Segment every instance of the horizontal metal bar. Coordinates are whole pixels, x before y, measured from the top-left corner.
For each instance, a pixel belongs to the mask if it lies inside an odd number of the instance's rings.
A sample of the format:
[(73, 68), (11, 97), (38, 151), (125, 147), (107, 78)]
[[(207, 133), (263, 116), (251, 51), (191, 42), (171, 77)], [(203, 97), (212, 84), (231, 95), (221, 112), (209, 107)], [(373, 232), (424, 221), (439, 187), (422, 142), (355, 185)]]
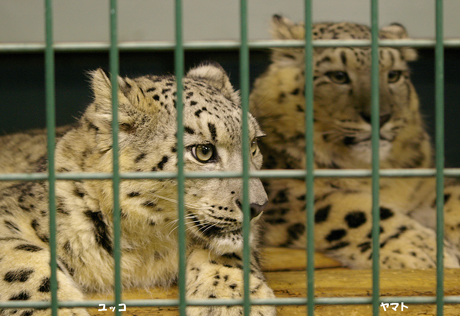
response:
[[(63, 42), (52, 45), (55, 52), (84, 52), (107, 51), (110, 49), (110, 44), (103, 42)], [(138, 42), (120, 42), (117, 48), (121, 51), (131, 51), (174, 50), (175, 42), (140, 41)], [(200, 50), (204, 49), (213, 50), (238, 49), (241, 45), (239, 41), (227, 40), (229, 41), (194, 41), (184, 42), (183, 47), (187, 50)], [(248, 44), (249, 48), (258, 49), (292, 47), (305, 48), (305, 41), (301, 40), (259, 40), (257, 41), (250, 41)], [(378, 45), (388, 47), (406, 47), (408, 46), (417, 48), (426, 47), (435, 47), (435, 40), (427, 39), (406, 39), (404, 40), (379, 40)], [(0, 53), (27, 52), (44, 52), (45, 48), (45, 44), (39, 43), (0, 43)], [(312, 42), (314, 47), (339, 47), (343, 46), (350, 47), (370, 47), (371, 43), (369, 40), (316, 40)], [(460, 39), (445, 39), (443, 43), (445, 47), (460, 47)]]
[[(371, 177), (372, 173), (371, 170), (361, 169), (323, 169), (314, 171), (314, 176), (320, 178), (332, 178), (337, 177), (356, 178)], [(383, 169), (379, 171), (381, 177), (434, 177), (436, 174), (436, 169)], [(250, 171), (249, 176), (255, 178), (304, 178), (307, 173), (305, 170), (258, 170), (256, 171)], [(56, 180), (107, 180), (112, 179), (112, 174), (108, 173), (56, 173)], [(177, 172), (130, 172), (128, 173), (120, 173), (120, 179), (172, 179), (177, 177)], [(7, 174), (0, 174), (0, 181), (40, 181), (47, 180), (48, 176), (46, 173), (32, 173), (28, 174), (16, 173), (11, 173)], [(226, 172), (189, 172), (184, 174), (186, 178), (241, 178), (243, 173), (239, 172), (224, 171)], [(460, 168), (446, 168), (444, 171), (444, 176), (449, 177), (460, 177)]]
[[(372, 298), (368, 297), (324, 297), (315, 299), (315, 304), (322, 305), (344, 305), (367, 304), (372, 303)], [(147, 299), (143, 300), (125, 300), (121, 302), (128, 307), (141, 307), (178, 306), (180, 300), (176, 299)], [(380, 301), (385, 303), (402, 302), (406, 304), (432, 304), (436, 303), (436, 297), (426, 297), (420, 296), (412, 297), (387, 296), (380, 297)], [(307, 302), (307, 298), (275, 298), (273, 299), (251, 299), (251, 305), (305, 305)], [(100, 307), (99, 304), (103, 304), (107, 307), (111, 306), (115, 306), (115, 302), (110, 300), (87, 300), (85, 301), (59, 301), (58, 306), (67, 308), (74, 307)], [(224, 299), (217, 299), (207, 300), (203, 300), (191, 300), (187, 301), (187, 305), (192, 306), (214, 306), (223, 305), (228, 306), (243, 305), (243, 299), (234, 300)], [(50, 302), (36, 301), (10, 301), (8, 302), (0, 302), (0, 308), (48, 308), (51, 306)], [(445, 296), (444, 301), (447, 304), (460, 304), (460, 296)]]

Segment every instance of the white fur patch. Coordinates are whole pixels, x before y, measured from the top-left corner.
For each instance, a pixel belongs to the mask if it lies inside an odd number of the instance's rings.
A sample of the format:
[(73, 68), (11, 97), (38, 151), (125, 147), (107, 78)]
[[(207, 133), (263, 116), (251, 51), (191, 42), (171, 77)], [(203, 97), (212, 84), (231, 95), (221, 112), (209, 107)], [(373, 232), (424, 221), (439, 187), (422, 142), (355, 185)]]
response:
[[(370, 139), (369, 141), (364, 141), (352, 146), (352, 149), (356, 158), (361, 161), (370, 164), (372, 160), (372, 147)], [(381, 161), (386, 159), (389, 155), (392, 148), (391, 142), (384, 140), (380, 140), (379, 145), (379, 156)]]

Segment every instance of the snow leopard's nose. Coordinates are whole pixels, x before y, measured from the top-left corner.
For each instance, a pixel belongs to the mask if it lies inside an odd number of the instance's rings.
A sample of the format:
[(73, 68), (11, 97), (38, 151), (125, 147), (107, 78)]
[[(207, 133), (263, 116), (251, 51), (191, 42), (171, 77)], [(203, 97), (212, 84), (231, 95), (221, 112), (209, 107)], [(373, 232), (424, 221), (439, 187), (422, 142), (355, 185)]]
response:
[[(381, 114), (379, 118), (379, 123), (380, 127), (381, 127), (390, 120), (391, 116), (391, 114)], [(370, 124), (371, 122), (371, 118), (370, 114), (362, 112), (361, 111), (360, 115), (363, 119), (366, 122)]]
[[(249, 206), (250, 206), (250, 211), (251, 219), (260, 215), (263, 210), (265, 206), (268, 202), (266, 200), (264, 204), (251, 203)], [(242, 205), (239, 199), (236, 202), (241, 211), (242, 209)]]

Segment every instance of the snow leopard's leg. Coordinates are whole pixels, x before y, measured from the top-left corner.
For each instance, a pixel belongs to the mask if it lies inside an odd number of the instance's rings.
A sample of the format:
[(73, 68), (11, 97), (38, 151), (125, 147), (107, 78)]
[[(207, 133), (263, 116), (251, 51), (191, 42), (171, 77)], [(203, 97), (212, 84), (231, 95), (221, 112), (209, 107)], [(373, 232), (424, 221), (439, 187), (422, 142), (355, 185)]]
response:
[[(0, 240), (0, 301), (16, 301), (20, 300), (41, 301), (49, 301), (51, 296), (50, 287), (50, 251), (41, 245), (36, 244), (31, 241), (22, 238), (1, 235)], [(57, 278), (58, 282), (58, 299), (67, 301), (76, 300), (83, 300), (83, 295), (76, 285), (67, 273), (64, 267), (58, 262)], [(50, 315), (50, 310), (30, 309), (4, 309), (0, 311), (1, 315), (41, 316)], [(85, 316), (89, 315), (84, 309), (78, 308), (65, 308), (59, 310), (59, 316)]]
[[(370, 268), (372, 262), (371, 257), (372, 198), (370, 192), (356, 191), (345, 189), (332, 189), (315, 192), (315, 244), (316, 250), (323, 252), (352, 268)], [(379, 209), (380, 217), (380, 259), (382, 268), (433, 268), (436, 264), (436, 236), (435, 231), (422, 225), (417, 221), (406, 215), (395, 206), (382, 202)], [(302, 182), (276, 180), (279, 182), (272, 182), (268, 191), (271, 204), (267, 208), (265, 214), (267, 225), (267, 230), (265, 234), (265, 241), (273, 245), (291, 247), (305, 247), (306, 243), (305, 212), (305, 188)], [(459, 251), (446, 240), (444, 252), (444, 266), (450, 268), (459, 267), (458, 255)], [(449, 207), (446, 203), (446, 212)]]
[(444, 192), (444, 216), (445, 238), (456, 247), (459, 252), (460, 250), (460, 182), (450, 182), (452, 183), (447, 183)]
[[(240, 254), (232, 253), (222, 255), (218, 255), (207, 249), (195, 249), (188, 255), (187, 264), (187, 299), (241, 299), (243, 296), (243, 274), (242, 259)], [(267, 284), (263, 275), (254, 257), (252, 257), (251, 261), (250, 284), (251, 298), (274, 298), (273, 292)], [(215, 307), (189, 307), (187, 310), (187, 316), (204, 315), (235, 316), (242, 315), (242, 306), (217, 306)], [(261, 315), (268, 316), (276, 315), (276, 308), (272, 306), (253, 305), (251, 308), (251, 316)]]

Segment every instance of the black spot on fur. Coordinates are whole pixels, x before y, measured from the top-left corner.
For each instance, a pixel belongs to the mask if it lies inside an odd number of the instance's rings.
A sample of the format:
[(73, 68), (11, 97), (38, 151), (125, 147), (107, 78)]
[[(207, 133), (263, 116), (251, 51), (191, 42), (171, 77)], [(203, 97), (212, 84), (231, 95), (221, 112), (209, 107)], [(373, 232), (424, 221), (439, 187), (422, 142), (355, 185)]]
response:
[(57, 212), (64, 215), (69, 215), (69, 212), (64, 209), (62, 205), (58, 205), (56, 209)]
[(93, 223), (94, 229), (95, 239), (98, 244), (110, 254), (112, 254), (113, 249), (111, 240), (109, 234), (108, 228), (104, 221), (103, 215), (100, 211), (96, 212), (89, 210), (84, 212), (87, 218)]
[(371, 243), (369, 242), (363, 242), (365, 243), (358, 244), (358, 248), (360, 248), (361, 253), (363, 253), (370, 249), (371, 247)]
[(366, 222), (366, 215), (364, 212), (360, 211), (351, 211), (353, 212), (349, 212), (345, 217), (345, 220), (350, 228), (356, 228), (362, 225)]
[(26, 282), (34, 271), (35, 270), (29, 269), (21, 269), (19, 270), (15, 270), (7, 272), (4, 277), (4, 281), (11, 283), (14, 282)]
[(31, 252), (37, 252), (42, 250), (43, 248), (34, 245), (28, 244), (21, 244), (17, 246), (13, 249), (20, 250)]
[(351, 145), (355, 144), (356, 139), (355, 138), (355, 137), (346, 136), (343, 140), (344, 145), (348, 146)]
[(208, 123), (208, 128), (211, 134), (212, 139), (215, 140), (216, 140), (217, 136), (217, 133), (215, 125), (211, 123)]
[(347, 60), (346, 55), (344, 51), (342, 51), (340, 55), (341, 60), (344, 65), (347, 65)]
[(155, 101), (159, 101), (160, 98), (159, 95), (155, 94), (153, 97), (153, 98)]
[(191, 128), (187, 126), (184, 126), (184, 131), (189, 134), (191, 135), (195, 134), (195, 131)]
[(295, 56), (292, 55), (287, 53), (284, 53), (283, 56), (285, 58), (291, 59), (295, 60), (296, 59)]
[(146, 154), (144, 153), (142, 153), (138, 155), (135, 159), (135, 163), (138, 163), (139, 162), (146, 157)]
[(92, 123), (92, 122), (88, 120), (87, 121), (86, 120), (87, 124), (89, 130), (94, 130), (95, 132), (99, 132), (99, 128)]
[(328, 248), (325, 249), (329, 251), (332, 250), (336, 250), (349, 246), (350, 243), (348, 242), (341, 242), (337, 244)]
[(126, 195), (129, 197), (135, 197), (140, 196), (140, 193), (138, 192), (132, 192)]
[(21, 231), (18, 226), (14, 223), (7, 220), (4, 220), (4, 223), (7, 229), (8, 228), (11, 232), (16, 233), (20, 233)]
[(390, 236), (384, 241), (381, 243), (380, 244), (380, 248), (383, 248), (386, 244), (386, 243), (392, 239), (396, 239), (400, 237), (407, 229), (407, 227), (403, 225), (397, 228), (398, 232)]
[(287, 221), (283, 218), (275, 218), (273, 219), (265, 219), (265, 223), (266, 222), (273, 225), (277, 225), (287, 223)]
[(383, 220), (387, 219), (393, 216), (394, 214), (392, 210), (384, 207), (380, 207), (380, 219)]
[(305, 232), (305, 225), (301, 223), (296, 223), (298, 224), (294, 224), (288, 227), (287, 231), (291, 239), (296, 240)]
[(146, 207), (156, 207), (156, 204), (154, 202), (150, 201), (147, 201), (142, 204), (142, 205)]
[(85, 196), (85, 193), (84, 193), (78, 190), (80, 189), (76, 188), (75, 187), (74, 193), (77, 197), (82, 198)]
[(37, 230), (39, 226), (39, 224), (37, 220), (35, 218), (31, 223), (32, 228), (37, 232)]
[(290, 93), (293, 95), (298, 95), (300, 91), (300, 90), (301, 89), (297, 88)]
[(121, 123), (120, 126), (120, 131), (128, 133), (133, 133), (135, 130), (135, 126), (127, 123)]
[(285, 203), (289, 201), (286, 192), (287, 194), (287, 189), (283, 189), (285, 190), (280, 190), (277, 194), (272, 201), (272, 203), (277, 204)]
[(71, 254), (72, 252), (71, 246), (69, 241), (67, 241), (63, 246), (64, 249), (67, 253)]
[(223, 254), (222, 257), (229, 259), (235, 259), (241, 261), (242, 261), (242, 258), (238, 255), (235, 253), (225, 253), (227, 254)]
[[(368, 233), (367, 238), (371, 239), (372, 237), (372, 230)], [(381, 235), (384, 231), (384, 228), (383, 230), (382, 226), (378, 227), (380, 228), (380, 233)]]
[(278, 102), (277, 100), (278, 103), (283, 103), (284, 99), (286, 98), (286, 94), (284, 92), (280, 93), (280, 94), (278, 98)]
[(342, 229), (334, 229), (336, 230), (331, 230), (331, 232), (324, 238), (329, 242), (331, 242), (339, 240), (343, 238), (347, 234), (346, 230)]
[(49, 277), (45, 277), (42, 281), (38, 289), (39, 292), (46, 293), (50, 292), (50, 279)]
[(40, 225), (36, 219), (34, 219), (31, 223), (31, 225), (35, 232), (38, 238), (42, 241), (46, 243), (50, 242), (49, 241), (49, 237), (42, 234), (38, 231)]
[(190, 104), (192, 106), (196, 105), (198, 103), (195, 101), (191, 101)]
[(27, 292), (23, 291), (9, 298), (10, 301), (17, 300), (28, 300), (30, 298), (30, 294)]
[(25, 312), (24, 310), (20, 316), (31, 316), (35, 313), (34, 312), (33, 310), (26, 310)]
[(446, 204), (449, 200), (451, 196), (450, 192), (449, 194), (444, 194), (444, 204)]
[(164, 164), (167, 163), (169, 158), (167, 156), (163, 156), (162, 160), (159, 162), (157, 166), (159, 170), (163, 170)]
[(331, 205), (327, 205), (327, 206), (321, 208), (316, 211), (315, 216), (315, 223), (320, 223), (326, 221), (328, 217), (331, 207)]
[(306, 199), (306, 195), (304, 194), (295, 198), (300, 201), (305, 201)]
[(156, 89), (157, 88), (153, 87), (146, 90), (147, 93), (155, 91)]
[(197, 117), (200, 117), (200, 115), (202, 111), (200, 108), (199, 110), (198, 110), (193, 114)]

